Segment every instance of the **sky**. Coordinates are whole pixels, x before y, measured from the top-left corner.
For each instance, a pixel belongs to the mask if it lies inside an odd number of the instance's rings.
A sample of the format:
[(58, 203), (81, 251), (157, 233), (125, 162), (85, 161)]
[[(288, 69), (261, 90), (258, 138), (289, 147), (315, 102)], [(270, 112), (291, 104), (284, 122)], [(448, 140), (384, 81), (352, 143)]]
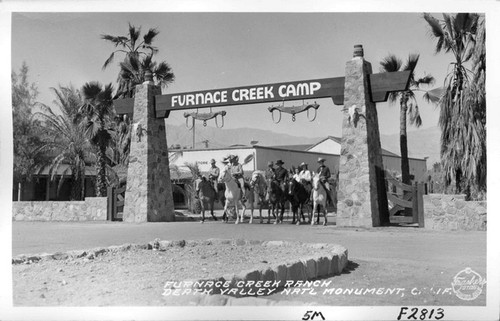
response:
[[(363, 44), (366, 60), (372, 63), (374, 73), (379, 72), (379, 63), (389, 52), (405, 60), (409, 53), (421, 54), (416, 71), (416, 77), (431, 73), (437, 81), (431, 88), (441, 86), (453, 57), (448, 54), (435, 54), (435, 40), (429, 35), (429, 29), (420, 12), (400, 13), (338, 13), (330, 12), (300, 13), (197, 12), (156, 13), (12, 13), (12, 70), (18, 70), (24, 61), (30, 67), (30, 80), (36, 83), (40, 91), (39, 100), (49, 106), (54, 98), (49, 88), (71, 84), (78, 88), (88, 81), (117, 84), (118, 64), (123, 55), (116, 55), (114, 64), (102, 71), (103, 63), (115, 48), (112, 44), (101, 39), (101, 34), (126, 35), (129, 23), (142, 28), (144, 34), (149, 28), (156, 28), (161, 32), (154, 41), (159, 50), (156, 60), (168, 62), (175, 73), (175, 82), (162, 93), (170, 93), (344, 76), (346, 62), (352, 58), (354, 44)], [(329, 99), (319, 99), (318, 116), (314, 122), (309, 122), (305, 113), (298, 115), (293, 123), (289, 114), (283, 114), (280, 124), (274, 123), (267, 108), (272, 104), (249, 105), (213, 108), (213, 111), (226, 110), (225, 128), (249, 127), (308, 137), (341, 136), (342, 106), (337, 106)], [(394, 134), (399, 132), (399, 109), (397, 104), (378, 103), (380, 133)], [(419, 106), (424, 128), (437, 126), (439, 112), (436, 107), (419, 99)], [(184, 111), (171, 112), (166, 124), (185, 124)], [(303, 101), (288, 101), (284, 106), (301, 105)], [(212, 120), (208, 126), (216, 126)], [(202, 125), (196, 129), (202, 131)]]

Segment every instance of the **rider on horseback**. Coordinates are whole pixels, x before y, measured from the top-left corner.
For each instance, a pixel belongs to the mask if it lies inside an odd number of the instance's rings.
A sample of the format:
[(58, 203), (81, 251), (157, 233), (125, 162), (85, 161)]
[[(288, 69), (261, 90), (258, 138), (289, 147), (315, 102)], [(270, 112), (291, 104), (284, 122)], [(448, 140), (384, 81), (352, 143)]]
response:
[[(274, 171), (275, 171), (274, 167), (274, 163), (271, 161), (268, 162), (268, 167), (265, 172), (264, 177), (265, 175), (266, 182), (268, 182), (274, 178)], [(265, 198), (266, 203), (268, 200), (269, 202), (269, 193), (267, 190)]]
[(230, 172), (239, 184), (242, 194), (242, 199), (241, 197), (242, 202), (246, 202), (245, 193), (245, 188), (243, 176), (244, 172), (243, 173), (242, 165), (238, 163), (238, 156), (234, 155), (229, 155), (230, 168)]
[(324, 158), (319, 158), (317, 163), (320, 163), (320, 167), (317, 170), (317, 174), (319, 174), (320, 182), (324, 188), (328, 191), (327, 194), (328, 202), (333, 203), (330, 193), (330, 186), (328, 182), (328, 180), (331, 176), (331, 174), (329, 168), (324, 164), (325, 160)]
[(276, 163), (277, 167), (274, 172), (274, 178), (279, 184), (279, 185), (283, 191), (286, 191), (286, 183), (288, 179), (288, 171), (281, 166), (285, 163), (281, 160), (277, 160)]
[(303, 161), (300, 165), (299, 180), (303, 185), (308, 193), (310, 194), (312, 190), (312, 178), (311, 173), (308, 169), (308, 164), (304, 162)]
[[(219, 168), (215, 165), (216, 163), (215, 159), (211, 159), (210, 164), (211, 162), (211, 167), (209, 170), (209, 174), (208, 178), (212, 185), (214, 189), (216, 194), (218, 193), (218, 178), (220, 174), (220, 172)], [(218, 201), (217, 197), (216, 199), (216, 203)]]

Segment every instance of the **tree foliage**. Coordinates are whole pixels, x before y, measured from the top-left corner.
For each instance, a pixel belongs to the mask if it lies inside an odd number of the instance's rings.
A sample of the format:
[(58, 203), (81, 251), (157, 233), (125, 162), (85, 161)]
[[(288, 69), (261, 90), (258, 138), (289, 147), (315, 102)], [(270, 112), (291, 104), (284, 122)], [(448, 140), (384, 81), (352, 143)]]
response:
[(12, 101), (13, 123), (13, 129), (14, 183), (22, 183), (31, 180), (34, 173), (39, 165), (44, 162), (43, 154), (38, 151), (38, 149), (43, 131), (41, 130), (40, 123), (34, 118), (34, 109), (38, 104), (36, 101), (38, 94), (37, 86), (33, 83), (29, 83), (29, 68), (24, 62), (18, 73), (12, 71), (11, 75), (12, 85)]
[(41, 107), (42, 111), (36, 114), (37, 118), (41, 120), (47, 135), (40, 147), (38, 149), (51, 157), (50, 167), (49, 172), (53, 181), (59, 169), (63, 164), (68, 165), (63, 171), (59, 178), (58, 191), (61, 187), (64, 180), (64, 176), (71, 175), (73, 179), (71, 194), (71, 200), (84, 200), (85, 171), (87, 163), (93, 162), (93, 157), (92, 148), (86, 136), (81, 122), (77, 121), (78, 111), (82, 103), (82, 98), (80, 92), (71, 86), (59, 86), (59, 88), (50, 88), (56, 97), (53, 103), (57, 106), (61, 113), (57, 114), (48, 106), (44, 105)]
[(106, 172), (107, 166), (107, 159), (106, 152), (112, 141), (113, 131), (112, 121), (113, 113), (112, 107), (113, 103), (113, 89), (111, 83), (103, 87), (99, 82), (88, 82), (82, 88), (83, 104), (79, 110), (79, 118), (83, 123), (85, 135), (96, 149), (96, 169), (97, 173), (96, 178), (97, 196), (105, 196), (107, 192), (107, 176)]
[(442, 14), (444, 19), (440, 20), (427, 13), (423, 17), (429, 25), (431, 34), (436, 41), (436, 53), (442, 52), (451, 53), (454, 58), (449, 72), (444, 81), (444, 93), (439, 101), (440, 111), (439, 123), (442, 132), (441, 141), (441, 157), (446, 184), (450, 185), (454, 180), (456, 192), (464, 192), (470, 196), (471, 190), (486, 191), (486, 120), (484, 78), (485, 80), (485, 32), (484, 17), (474, 13), (459, 13), (455, 15)]

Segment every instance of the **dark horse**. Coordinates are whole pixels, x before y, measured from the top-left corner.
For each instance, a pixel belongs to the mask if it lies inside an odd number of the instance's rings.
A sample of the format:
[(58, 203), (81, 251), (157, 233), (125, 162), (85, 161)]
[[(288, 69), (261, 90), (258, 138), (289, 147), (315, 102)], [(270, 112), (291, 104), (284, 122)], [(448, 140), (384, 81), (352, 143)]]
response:
[[(199, 194), (198, 194), (201, 205), (201, 211), (202, 217), (201, 222), (203, 223), (205, 220), (205, 210), (208, 209), (210, 210), (210, 213), (215, 222), (217, 219), (214, 214), (214, 202), (219, 200), (223, 201), (224, 188), (224, 184), (218, 184), (218, 192), (217, 194), (211, 182), (203, 178), (199, 184)], [(222, 198), (220, 197), (222, 193)]]
[[(305, 217), (303, 211), (303, 206), (306, 205), (309, 209), (309, 204), (310, 196), (303, 184), (299, 183), (296, 179), (291, 179), (288, 183), (288, 190), (287, 197), (292, 207), (293, 217), (292, 224), (295, 224), (299, 225), (300, 223), (299, 210), (303, 222), (305, 222)], [(308, 210), (308, 218), (310, 222), (310, 213)], [(297, 220), (295, 219), (297, 215)]]
[[(269, 212), (272, 213), (276, 220), (274, 224), (281, 223), (283, 222), (283, 217), (285, 209), (286, 195), (279, 184), (276, 180), (272, 180), (268, 185), (269, 203)], [(280, 216), (278, 218), (278, 210), (281, 210)], [(268, 221), (269, 224), (269, 218)]]

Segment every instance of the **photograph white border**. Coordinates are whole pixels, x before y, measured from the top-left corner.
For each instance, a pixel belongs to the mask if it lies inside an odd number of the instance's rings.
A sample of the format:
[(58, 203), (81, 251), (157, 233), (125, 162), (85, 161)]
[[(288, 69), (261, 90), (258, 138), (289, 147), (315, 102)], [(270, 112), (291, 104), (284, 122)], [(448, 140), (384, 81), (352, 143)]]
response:
[(416, 1), (409, 3), (402, 1), (297, 1), (234, 1), (229, 0), (207, 1), (56, 1), (0, 1), (0, 41), (2, 49), (0, 91), (0, 122), (0, 167), (4, 180), (8, 184), (0, 184), (1, 206), (5, 211), (0, 217), (0, 246), (1, 260), (0, 319), (19, 320), (85, 320), (94, 319), (179, 320), (207, 319), (226, 320), (300, 320), (307, 310), (321, 311), (331, 320), (396, 320), (400, 307), (380, 307), (376, 306), (358, 307), (316, 306), (309, 308), (305, 306), (261, 307), (171, 307), (83, 307), (73, 308), (65, 307), (35, 308), (13, 307), (12, 296), (12, 218), (11, 191), (12, 173), (12, 121), (10, 75), (12, 67), (10, 54), (11, 38), (11, 12), (162, 12), (282, 12), (486, 12), (487, 48), (487, 86), (488, 170), (488, 194), (487, 269), (487, 307), (443, 307), (446, 311), (446, 316), (441, 320), (494, 320), (499, 318), (500, 295), (499, 297), (500, 274), (498, 241), (499, 229), (499, 219), (496, 212), (498, 202), (495, 198), (499, 191), (498, 158), (500, 154), (498, 140), (500, 126), (496, 123), (499, 119), (500, 97), (499, 83), (500, 71), (500, 54), (497, 42), (500, 37), (500, 2), (479, 0), (471, 1)]

